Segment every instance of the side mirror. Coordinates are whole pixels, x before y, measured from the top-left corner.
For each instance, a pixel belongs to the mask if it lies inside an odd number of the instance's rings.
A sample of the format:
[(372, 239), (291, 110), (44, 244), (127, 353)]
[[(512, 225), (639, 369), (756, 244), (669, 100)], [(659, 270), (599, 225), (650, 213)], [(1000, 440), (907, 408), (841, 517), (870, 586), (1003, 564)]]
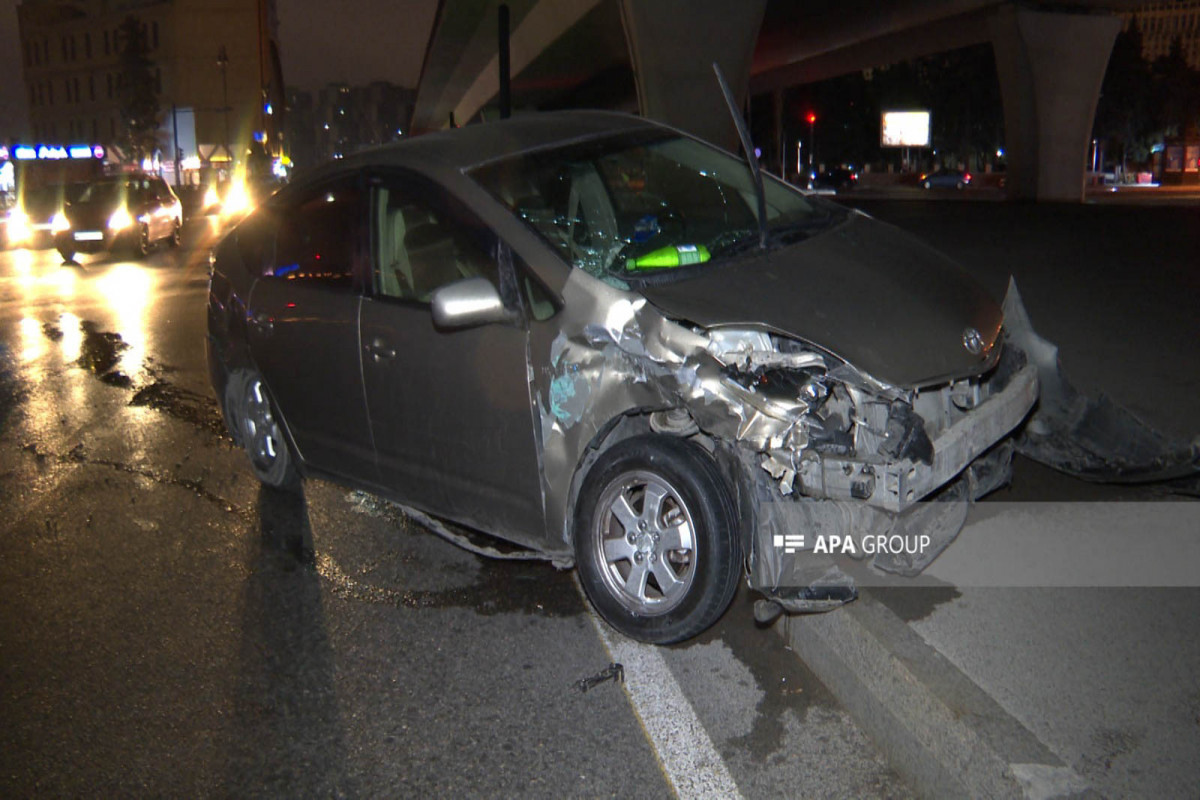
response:
[(430, 298), (434, 325), (440, 329), (460, 329), (500, 322), (514, 322), (518, 315), (506, 308), (495, 286), (485, 278), (477, 276), (460, 280), (440, 287), (433, 292)]

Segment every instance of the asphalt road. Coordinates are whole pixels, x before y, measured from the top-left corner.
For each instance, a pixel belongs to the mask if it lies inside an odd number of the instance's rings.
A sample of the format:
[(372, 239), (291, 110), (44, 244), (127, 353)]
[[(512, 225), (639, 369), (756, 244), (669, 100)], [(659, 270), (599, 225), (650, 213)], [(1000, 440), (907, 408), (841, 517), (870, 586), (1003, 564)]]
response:
[[(314, 480), (300, 497), (262, 489), (225, 433), (207, 382), (202, 343), (208, 248), (217, 232), (214, 220), (189, 221), (182, 249), (157, 251), (141, 262), (83, 256), (81, 267), (62, 266), (53, 251), (0, 252), (0, 788), (0, 796), (545, 797), (909, 796), (909, 791), (833, 698), (776, 636), (753, 625), (748, 598), (741, 596), (718, 626), (697, 640), (671, 649), (634, 646), (597, 625), (570, 574), (539, 563), (489, 562), (448, 544), (374, 499)], [(626, 684), (602, 683), (583, 693), (575, 684), (613, 662), (624, 664)]]

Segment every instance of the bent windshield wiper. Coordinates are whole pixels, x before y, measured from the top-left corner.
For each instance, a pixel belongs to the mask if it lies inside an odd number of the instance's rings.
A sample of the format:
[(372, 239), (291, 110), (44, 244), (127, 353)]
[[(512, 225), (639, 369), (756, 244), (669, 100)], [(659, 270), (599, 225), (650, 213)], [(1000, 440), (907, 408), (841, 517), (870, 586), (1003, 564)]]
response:
[(752, 248), (761, 248), (761, 242), (756, 231), (746, 230), (730, 234), (724, 234), (708, 246), (714, 259), (721, 258), (726, 258), (740, 254)]
[(771, 226), (769, 230), (769, 244), (782, 245), (792, 244), (834, 226), (845, 218), (846, 214), (839, 214), (828, 208), (822, 208), (802, 218), (788, 222)]

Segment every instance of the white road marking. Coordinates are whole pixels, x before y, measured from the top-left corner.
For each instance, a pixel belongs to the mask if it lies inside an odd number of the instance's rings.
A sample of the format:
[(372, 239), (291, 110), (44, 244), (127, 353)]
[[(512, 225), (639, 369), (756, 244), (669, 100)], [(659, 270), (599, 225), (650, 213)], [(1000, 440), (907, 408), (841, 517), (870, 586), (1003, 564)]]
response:
[(667, 777), (678, 797), (688, 800), (692, 798), (742, 798), (741, 794), (726, 765), (666, 663), (659, 648), (627, 639), (611, 629), (599, 617), (584, 597), (593, 623), (612, 660), (624, 666), (625, 690)]
[(1038, 764), (1009, 764), (1010, 771), (1020, 784), (1027, 800), (1052, 800), (1086, 792), (1092, 788), (1088, 782), (1068, 767), (1060, 767)]

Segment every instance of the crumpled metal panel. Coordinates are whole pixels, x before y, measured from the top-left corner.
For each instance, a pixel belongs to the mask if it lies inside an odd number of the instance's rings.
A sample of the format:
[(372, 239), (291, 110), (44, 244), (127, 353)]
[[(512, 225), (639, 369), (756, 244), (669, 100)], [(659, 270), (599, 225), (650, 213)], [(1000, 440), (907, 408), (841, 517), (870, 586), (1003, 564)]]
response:
[(1200, 436), (1191, 442), (1172, 441), (1105, 396), (1090, 398), (1080, 393), (1064, 375), (1056, 346), (1035, 333), (1014, 281), (1011, 277), (1004, 303), (1005, 327), (1008, 337), (1025, 352), (1030, 362), (1037, 367), (1041, 388), (1038, 406), (1016, 438), (1017, 452), (1055, 469), (1085, 480), (1103, 482), (1137, 482), (1169, 479), (1200, 472)]
[(756, 452), (780, 445), (802, 417), (803, 405), (781, 405), (745, 389), (724, 375), (722, 363), (708, 351), (709, 339), (663, 317), (646, 299), (575, 272), (563, 288), (565, 305), (551, 339), (546, 330), (535, 331), (531, 341), (531, 388), (539, 416), (548, 530), (562, 532), (562, 541), (570, 541), (568, 512), (572, 478), (588, 447), (605, 425), (629, 412), (686, 407), (702, 432), (723, 440), (743, 443)]

